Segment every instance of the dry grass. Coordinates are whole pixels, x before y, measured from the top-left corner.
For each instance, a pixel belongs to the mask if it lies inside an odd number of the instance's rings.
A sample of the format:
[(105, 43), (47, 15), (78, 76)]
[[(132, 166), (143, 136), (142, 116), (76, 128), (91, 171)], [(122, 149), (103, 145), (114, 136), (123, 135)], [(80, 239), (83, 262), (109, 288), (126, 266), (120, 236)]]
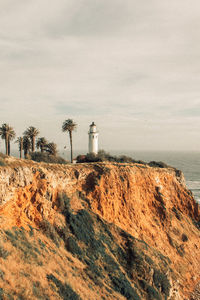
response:
[[(35, 163), (31, 161), (6, 158), (8, 166), (4, 169), (8, 171), (15, 167), (27, 167), (30, 172), (29, 184), (23, 187), (23, 179), (20, 187), (13, 182), (13, 186), (16, 192), (12, 201), (8, 201), (0, 210), (2, 217), (0, 221), (0, 228), (15, 230), (13, 226), (24, 226), (27, 231), (24, 239), (21, 235), (17, 241), (13, 242), (13, 237), (2, 233), (5, 240), (1, 245), (9, 254), (6, 258), (0, 257), (0, 284), (7, 293), (22, 295), (27, 299), (39, 299), (39, 295), (44, 298), (60, 299), (60, 290), (53, 281), (47, 279), (47, 275), (53, 275), (63, 288), (68, 285), (72, 287), (73, 291), (84, 299), (117, 299), (123, 299), (123, 289), (119, 283), (123, 282), (130, 296), (129, 283), (134, 289), (134, 283), (138, 283), (138, 277), (145, 289), (150, 288), (145, 282), (152, 279), (148, 273), (149, 268), (157, 269), (164, 274), (169, 271), (170, 261), (166, 260), (164, 256), (169, 256), (172, 260), (173, 280), (178, 278), (188, 286), (194, 282), (193, 275), (196, 271), (199, 259), (197, 250), (199, 232), (187, 215), (187, 205), (181, 210), (181, 202), (188, 201), (184, 188), (178, 184), (172, 173), (161, 170), (118, 164), (99, 164), (71, 165), (67, 166)], [(69, 203), (70, 209), (58, 201), (58, 191), (65, 191), (71, 199)], [(130, 247), (128, 235), (120, 232), (119, 227), (123, 229), (136, 237), (146, 241), (151, 247), (136, 240)], [(165, 189), (160, 199), (156, 190), (158, 177)], [(92, 190), (88, 190), (87, 179), (91, 173), (95, 178)], [(177, 219), (177, 215), (173, 210), (174, 205), (179, 206), (178, 212), (182, 220)], [(71, 253), (67, 251), (67, 245), (70, 236), (72, 242)], [(175, 247), (167, 239), (166, 232), (176, 242)], [(47, 220), (49, 225), (44, 228), (43, 232), (38, 230)], [(145, 296), (145, 292), (139, 287), (139, 293), (142, 300)], [(179, 247), (184, 247), (184, 254), (183, 258), (178, 251)], [(114, 226), (101, 221), (97, 215), (101, 216)], [(80, 249), (79, 253), (73, 250), (73, 240), (75, 246)], [(129, 261), (134, 270), (130, 271), (128, 265), (125, 261)], [(29, 225), (37, 229), (29, 232)], [(183, 200), (179, 200), (179, 194), (183, 195)], [(159, 254), (155, 249), (159, 249), (163, 255)], [(131, 255), (137, 263), (130, 260)], [(193, 264), (187, 264), (191, 259)], [(14, 191), (10, 190), (11, 196)]]
[[(67, 283), (72, 286), (74, 291), (84, 299), (92, 300), (95, 299), (102, 299), (101, 295), (105, 295), (106, 291), (94, 286), (93, 282), (85, 279), (83, 275), (85, 266), (80, 260), (65, 250), (63, 243), (59, 249), (45, 236), (38, 232), (37, 235), (37, 240), (40, 239), (40, 243), (35, 241), (35, 237), (31, 237), (27, 231), (25, 234), (28, 241), (33, 244), (36, 244), (41, 254), (37, 259), (33, 258), (30, 260), (24, 261), (23, 255), (19, 249), (13, 246), (11, 242), (7, 240), (2, 244), (4, 248), (11, 253), (6, 259), (7, 260), (0, 258), (1, 271), (3, 271), (4, 275), (2, 279), (0, 277), (0, 285), (7, 294), (15, 296), (16, 295), (22, 299), (38, 299), (37, 295), (49, 297), (51, 299), (62, 299), (56, 291), (52, 286), (47, 279), (47, 274), (54, 274), (54, 276), (64, 284)], [(109, 299), (125, 299), (119, 296)], [(40, 244), (42, 242), (45, 246), (42, 250)], [(5, 240), (6, 240), (6, 235), (2, 234)]]

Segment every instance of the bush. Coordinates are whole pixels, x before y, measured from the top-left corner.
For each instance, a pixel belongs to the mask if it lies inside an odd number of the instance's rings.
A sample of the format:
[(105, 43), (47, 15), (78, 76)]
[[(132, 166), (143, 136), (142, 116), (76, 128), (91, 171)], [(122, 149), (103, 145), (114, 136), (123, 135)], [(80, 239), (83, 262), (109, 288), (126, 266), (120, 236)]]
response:
[(173, 213), (174, 212), (177, 219), (180, 220), (182, 219), (181, 214), (174, 206), (172, 209)]
[(77, 157), (77, 161), (78, 163), (93, 162), (100, 162), (104, 160), (102, 160), (98, 157), (99, 156), (92, 153), (90, 153), (86, 155), (78, 155)]
[(196, 221), (195, 219), (192, 219), (192, 221), (195, 226), (199, 231), (200, 229), (200, 221)]
[(40, 224), (40, 229), (42, 230), (44, 234), (54, 242), (57, 247), (59, 247), (60, 243), (60, 238), (57, 233), (55, 229), (52, 224), (47, 221), (48, 220), (43, 220)]
[(67, 250), (73, 254), (82, 255), (82, 251), (81, 249), (78, 245), (76, 241), (73, 237), (70, 236), (66, 241), (65, 246)]
[(6, 235), (8, 240), (10, 241), (12, 245), (22, 252), (25, 260), (32, 258), (37, 259), (37, 254), (40, 254), (40, 252), (34, 245), (29, 242), (26, 236), (25, 232), (22, 228), (20, 229), (13, 227), (13, 229), (11, 230), (5, 230)]
[(0, 256), (1, 258), (6, 259), (10, 253), (1, 246), (0, 247)]
[(88, 245), (88, 244), (92, 244), (94, 241), (94, 235), (95, 233), (93, 227), (93, 221), (91, 216), (88, 212), (87, 210), (81, 209), (83, 210), (79, 210), (77, 214), (75, 215), (68, 212), (65, 216), (66, 217), (66, 221), (69, 225), (69, 227), (71, 231), (76, 237), (78, 240), (83, 242)]
[(37, 162), (39, 162), (54, 163), (59, 164), (67, 164), (68, 162), (66, 160), (59, 156), (55, 156), (47, 153), (37, 152), (33, 152), (31, 153), (30, 154), (30, 159), (31, 159)]
[(93, 162), (102, 162), (107, 161), (111, 162), (128, 163), (133, 163), (146, 164), (146, 163), (140, 160), (135, 160), (132, 158), (128, 156), (124, 155), (118, 156), (120, 157), (110, 155), (109, 153), (104, 151), (105, 150), (100, 150), (97, 155), (92, 153), (86, 154), (88, 155), (78, 155), (77, 157), (77, 161), (78, 163)]
[(72, 290), (71, 286), (70, 286), (67, 284), (66, 283), (64, 284), (52, 274), (47, 274), (47, 277), (48, 281), (52, 281), (56, 286), (58, 290), (58, 292), (62, 299), (67, 300), (80, 300), (80, 297)]
[(142, 289), (147, 293), (148, 297), (149, 300), (160, 300), (162, 299), (158, 292), (144, 280), (142, 279), (138, 281), (140, 282), (139, 283)]
[(3, 300), (4, 299), (3, 294), (4, 296), (4, 292), (2, 288), (0, 288), (0, 300)]
[(70, 200), (67, 196), (66, 194), (59, 193), (57, 198), (56, 201), (57, 206), (61, 212), (65, 212), (65, 210), (68, 210), (70, 205)]
[(0, 166), (6, 166), (6, 164), (4, 160), (0, 158)]
[(124, 296), (127, 300), (128, 299), (140, 300), (140, 298), (136, 292), (132, 287), (130, 283), (123, 274), (122, 272), (119, 276), (120, 277), (114, 276), (113, 276), (111, 272), (109, 275), (112, 284), (112, 288), (117, 292)]
[(152, 161), (147, 164), (152, 167), (164, 168), (168, 168), (169, 167), (166, 163), (159, 161), (161, 162)]
[(182, 234), (182, 238), (181, 236), (183, 242), (189, 241), (188, 240), (188, 236), (186, 234)]
[(0, 269), (0, 279), (4, 279), (5, 272)]
[(170, 283), (166, 275), (160, 272), (159, 270), (155, 269), (154, 271), (153, 280), (155, 285), (158, 290), (161, 288), (161, 292), (165, 294), (167, 296), (169, 296), (170, 286), (171, 288)]

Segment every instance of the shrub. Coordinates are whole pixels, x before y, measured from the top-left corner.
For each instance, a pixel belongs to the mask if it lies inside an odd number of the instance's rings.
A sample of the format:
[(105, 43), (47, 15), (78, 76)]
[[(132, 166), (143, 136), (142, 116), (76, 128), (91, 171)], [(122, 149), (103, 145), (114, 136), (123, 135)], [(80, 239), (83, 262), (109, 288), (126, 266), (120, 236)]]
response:
[(40, 254), (39, 250), (32, 244), (27, 240), (24, 230), (13, 227), (12, 231), (10, 230), (5, 230), (6, 235), (8, 240), (10, 241), (12, 245), (18, 249), (23, 253), (24, 257), (25, 260), (31, 258), (37, 259), (37, 254)]
[(86, 156), (84, 155), (78, 155), (76, 159), (77, 161), (77, 163), (82, 163), (86, 162)]
[(140, 298), (136, 292), (132, 287), (130, 283), (122, 273), (121, 272), (117, 278), (117, 276), (113, 276), (111, 272), (109, 275), (112, 284), (112, 288), (117, 292), (124, 296), (127, 300), (128, 299), (140, 300)]
[(35, 297), (37, 297), (37, 299), (41, 299), (41, 287), (39, 282), (37, 281), (35, 282), (33, 282), (32, 292)]
[(169, 167), (166, 163), (159, 161), (161, 162), (152, 161), (147, 164), (152, 167), (164, 168), (168, 168)]
[(0, 268), (0, 279), (3, 279), (5, 274), (4, 271), (3, 272)]
[(5, 159), (0, 158), (0, 166), (6, 166), (7, 165), (5, 161), (3, 160)]
[(186, 234), (182, 234), (182, 238), (181, 236), (183, 242), (189, 241), (188, 240), (188, 236)]
[(99, 181), (98, 176), (94, 173), (96, 172), (93, 172), (89, 174), (86, 179), (86, 183), (85, 185), (86, 189), (89, 193), (89, 191), (94, 191), (95, 188), (98, 184), (99, 186)]
[(155, 285), (158, 290), (161, 288), (161, 292), (165, 294), (167, 296), (169, 296), (170, 286), (171, 288), (170, 283), (166, 275), (160, 272), (159, 270), (155, 269), (154, 270), (153, 280)]
[(90, 153), (86, 155), (78, 155), (77, 157), (77, 161), (78, 163), (93, 162), (101, 162), (106, 161), (124, 163), (133, 163), (146, 164), (146, 163), (140, 160), (137, 161), (130, 157), (125, 155), (122, 155), (118, 157), (117, 156), (113, 156), (103, 150), (100, 150), (97, 155), (92, 153)]
[(180, 220), (182, 219), (181, 214), (174, 206), (172, 209), (173, 213), (174, 212), (177, 219)]
[(0, 288), (0, 300), (3, 300), (4, 299), (3, 295), (4, 297), (4, 292), (2, 288)]
[(68, 211), (66, 215), (66, 221), (69, 225), (69, 227), (71, 231), (76, 237), (79, 240), (83, 242), (88, 245), (89, 243), (92, 244), (94, 240), (94, 236), (93, 221), (90, 215), (87, 210), (81, 209), (76, 215), (72, 214), (69, 212)]
[(102, 159), (98, 157), (99, 156), (92, 153), (90, 153), (86, 155), (85, 158), (85, 162), (98, 162), (102, 161)]
[(73, 254), (82, 255), (82, 251), (81, 249), (76, 242), (76, 240), (72, 237), (71, 236), (66, 240), (65, 245), (66, 249)]
[(101, 268), (96, 264), (97, 263), (86, 259), (85, 262), (88, 266), (84, 269), (85, 272), (93, 282), (94, 282), (96, 286), (99, 285), (97, 286), (101, 286), (103, 285), (100, 279), (100, 278), (104, 278), (103, 272)]
[(68, 211), (70, 203), (70, 198), (65, 194), (60, 193), (59, 195), (58, 193), (58, 196), (56, 200), (57, 204), (58, 207), (61, 212), (63, 212), (67, 209)]
[(195, 226), (199, 231), (200, 229), (200, 221), (196, 221), (195, 219), (192, 219), (192, 221)]
[(31, 237), (34, 235), (34, 231), (32, 226), (30, 225), (28, 225), (30, 229), (29, 234)]
[(185, 254), (184, 245), (181, 245), (176, 247), (178, 253), (182, 258)]
[(7, 165), (5, 161), (5, 159), (7, 156), (2, 153), (0, 153), (0, 166), (6, 166)]
[(40, 228), (46, 236), (52, 240), (55, 244), (58, 248), (60, 244), (60, 238), (57, 233), (53, 225), (46, 220), (43, 220), (40, 224)]
[(1, 258), (6, 259), (10, 253), (1, 246), (0, 247), (0, 256)]
[(67, 284), (66, 283), (64, 284), (52, 274), (47, 274), (47, 277), (48, 281), (52, 281), (56, 286), (58, 290), (59, 295), (65, 300), (81, 300), (81, 299), (78, 294), (74, 292), (72, 288)]
[(140, 279), (142, 280), (139, 280), (139, 283), (142, 289), (147, 293), (148, 297), (149, 300), (160, 300), (162, 299), (158, 292), (144, 280)]
[(37, 162), (39, 162), (54, 163), (59, 164), (67, 164), (68, 162), (66, 160), (59, 156), (55, 156), (47, 153), (37, 152), (33, 152), (31, 153), (30, 154), (30, 159), (31, 159)]

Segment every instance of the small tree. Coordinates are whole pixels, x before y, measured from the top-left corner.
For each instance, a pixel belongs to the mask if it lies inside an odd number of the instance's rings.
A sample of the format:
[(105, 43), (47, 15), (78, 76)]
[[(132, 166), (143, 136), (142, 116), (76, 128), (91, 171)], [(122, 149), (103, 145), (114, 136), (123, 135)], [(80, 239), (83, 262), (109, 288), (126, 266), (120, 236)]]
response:
[(46, 152), (47, 152), (51, 155), (56, 156), (58, 152), (57, 147), (57, 145), (55, 143), (51, 142), (52, 143), (48, 143), (45, 148)]
[(43, 137), (42, 137), (38, 139), (36, 145), (37, 149), (41, 149), (39, 150), (43, 153), (44, 152), (46, 147), (48, 143), (46, 139)]
[(64, 121), (62, 127), (62, 131), (64, 132), (68, 132), (69, 134), (70, 141), (71, 155), (71, 164), (73, 161), (73, 153), (72, 138), (72, 131), (74, 131), (76, 129), (77, 125), (72, 119), (68, 119)]

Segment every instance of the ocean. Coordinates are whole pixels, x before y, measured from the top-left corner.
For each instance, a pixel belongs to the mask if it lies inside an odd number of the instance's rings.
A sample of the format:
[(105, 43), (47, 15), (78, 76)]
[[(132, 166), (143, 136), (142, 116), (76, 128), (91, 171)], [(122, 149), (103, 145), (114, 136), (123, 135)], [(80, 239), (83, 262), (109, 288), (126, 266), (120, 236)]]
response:
[[(155, 161), (161, 161), (182, 171), (185, 177), (187, 186), (193, 193), (196, 200), (200, 203), (200, 152), (192, 152), (158, 151), (116, 151), (112, 150), (114, 151), (109, 151), (110, 154), (119, 156), (120, 155), (126, 155), (131, 157), (137, 160), (142, 160), (146, 162)], [(63, 158), (70, 160), (70, 153), (66, 150), (65, 153), (60, 153)], [(75, 149), (74, 154), (74, 158), (79, 154), (83, 154), (87, 151), (76, 151)], [(13, 151), (12, 155), (19, 157), (19, 153), (17, 151)]]

